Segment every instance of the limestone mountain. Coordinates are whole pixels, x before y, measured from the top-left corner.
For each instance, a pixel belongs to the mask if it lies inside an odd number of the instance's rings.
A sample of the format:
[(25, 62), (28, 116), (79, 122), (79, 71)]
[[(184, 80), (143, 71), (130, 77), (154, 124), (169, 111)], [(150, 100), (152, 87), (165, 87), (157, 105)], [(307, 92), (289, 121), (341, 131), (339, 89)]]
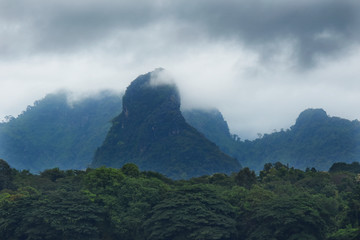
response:
[(92, 165), (92, 167), (98, 167), (103, 165), (111, 167), (120, 167), (126, 163), (131, 162), (136, 164), (143, 170), (148, 170), (157, 171), (173, 178), (186, 178), (219, 172), (228, 173), (235, 172), (240, 169), (240, 165), (237, 160), (221, 152), (219, 148), (186, 122), (180, 111), (180, 97), (177, 89), (175, 85), (171, 83), (163, 83), (153, 84), (152, 80), (157, 78), (162, 74), (163, 70), (156, 70), (156, 71), (142, 75), (133, 81), (127, 89), (123, 98), (123, 107), (122, 113), (113, 120), (113, 124), (103, 144), (96, 152)]
[[(48, 168), (60, 167), (62, 169), (83, 169), (89, 166), (96, 150), (103, 142), (110, 127), (112, 119), (119, 115), (122, 109), (122, 94), (106, 90), (80, 99), (76, 101), (69, 101), (72, 97), (72, 93), (67, 91), (60, 91), (48, 94), (42, 99), (37, 100), (33, 105), (29, 105), (19, 116), (15, 117), (8, 116), (6, 121), (0, 122), (0, 158), (6, 159), (12, 166), (18, 169), (27, 169), (33, 172), (38, 172)], [(230, 155), (229, 151), (231, 139), (227, 124), (218, 110), (207, 111), (198, 109), (196, 110), (183, 110), (182, 113), (188, 123), (202, 133), (209, 139), (217, 144), (221, 150)]]
[[(360, 160), (360, 124), (357, 120), (351, 121), (337, 117), (330, 117), (323, 109), (309, 109), (302, 112), (297, 119), (294, 125), (289, 129), (263, 135), (263, 137), (250, 141), (240, 141), (239, 137), (230, 133), (228, 125), (219, 111), (215, 110), (183, 110), (179, 112), (180, 99), (175, 86), (170, 84), (151, 84), (149, 79), (141, 83), (135, 81), (129, 89), (125, 106), (132, 106), (124, 109), (124, 114), (129, 116), (130, 120), (124, 122), (134, 130), (123, 132), (135, 143), (133, 152), (141, 145), (144, 152), (135, 156), (129, 153), (130, 145), (121, 156), (129, 156), (140, 162), (152, 155), (149, 151), (150, 147), (156, 152), (166, 148), (173, 149), (166, 144), (172, 141), (182, 142), (189, 149), (175, 152), (183, 152), (185, 162), (190, 152), (197, 153), (190, 148), (192, 144), (200, 152), (208, 148), (213, 148), (213, 144), (203, 144), (204, 136), (219, 147), (221, 151), (238, 160), (241, 164), (255, 170), (261, 170), (265, 163), (279, 161), (290, 166), (303, 169), (307, 167), (323, 170), (327, 170), (336, 162), (350, 163)], [(33, 172), (38, 172), (48, 168), (59, 167), (63, 169), (85, 169), (94, 158), (95, 151), (103, 142), (111, 126), (112, 118), (114, 126), (124, 119), (118, 115), (122, 110), (122, 94), (106, 91), (69, 104), (69, 93), (61, 92), (49, 94), (44, 98), (37, 101), (16, 118), (8, 117), (6, 121), (0, 123), (0, 158), (4, 159), (12, 166), (18, 169), (27, 169)], [(193, 175), (187, 175), (189, 171), (188, 165), (174, 160), (169, 165), (169, 171), (185, 177)], [(222, 169), (217, 166), (221, 161), (209, 161), (210, 169)], [(176, 133), (181, 128), (183, 133), (178, 136), (168, 136), (170, 128)], [(147, 168), (155, 170), (161, 168), (159, 161), (154, 161), (154, 165)], [(155, 140), (161, 144), (146, 145), (142, 143)], [(223, 154), (218, 153), (214, 155), (218, 159), (223, 158)], [(104, 157), (99, 164), (103, 166), (107, 164)], [(195, 129), (204, 135), (200, 137), (194, 133)], [(205, 173), (212, 172), (205, 168), (198, 172)], [(156, 156), (160, 158), (172, 160), (169, 156)], [(200, 142), (202, 147), (197, 146), (194, 142)], [(124, 140), (115, 142), (120, 146)], [(190, 135), (197, 136), (188, 141)], [(171, 141), (164, 140), (166, 135)], [(136, 138), (132, 134), (137, 131)], [(93, 166), (98, 166), (94, 160)], [(184, 123), (183, 118), (188, 124)], [(226, 166), (225, 162), (222, 167)]]
[(295, 124), (289, 129), (285, 131), (284, 130), (270, 134), (266, 134), (261, 138), (251, 141), (239, 142), (238, 147), (238, 160), (244, 165), (260, 171), (265, 163), (278, 161), (291, 166), (302, 169), (314, 167), (319, 170), (327, 170), (336, 162), (342, 162), (351, 163), (355, 161), (360, 161), (360, 122), (356, 120), (352, 121), (336, 117), (331, 117), (322, 109), (307, 109), (300, 114), (297, 119)]

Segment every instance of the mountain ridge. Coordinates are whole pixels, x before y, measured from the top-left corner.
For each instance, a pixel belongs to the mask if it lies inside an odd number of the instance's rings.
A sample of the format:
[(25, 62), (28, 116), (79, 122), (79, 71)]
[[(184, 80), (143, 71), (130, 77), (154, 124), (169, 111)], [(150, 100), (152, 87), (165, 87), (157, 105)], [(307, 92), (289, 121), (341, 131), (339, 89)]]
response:
[[(68, 100), (69, 96), (67, 92), (50, 93), (42, 99), (35, 102), (33, 106), (29, 106), (21, 115), (15, 118), (8, 118), (8, 122), (0, 123), (0, 158), (6, 159), (11, 165), (18, 169), (27, 169), (33, 172), (38, 172), (47, 168), (58, 167), (65, 169), (84, 169), (90, 165), (97, 147), (101, 146), (111, 125), (111, 121), (122, 111), (122, 95), (111, 92), (104, 92), (94, 97), (85, 98), (69, 105)], [(338, 162), (351, 163), (360, 159), (360, 123), (356, 120), (352, 121), (338, 117), (331, 117), (322, 109), (307, 109), (300, 113), (293, 126), (288, 129), (264, 135), (260, 138), (251, 141), (247, 140), (243, 141), (230, 133), (229, 128), (224, 118), (218, 110), (210, 110), (194, 109), (192, 110), (180, 110), (186, 122), (219, 147), (221, 151), (235, 158), (243, 165), (255, 170), (260, 171), (265, 163), (278, 161), (302, 169), (315, 167), (320, 170), (328, 170), (333, 163)], [(150, 96), (149, 101), (155, 98)]]
[(43, 99), (36, 101), (33, 106), (28, 106), (26, 110), (16, 118), (12, 118), (7, 122), (0, 123), (0, 158), (4, 158), (14, 167), (18, 169), (25, 169), (35, 172), (41, 171), (48, 168), (59, 167), (62, 169), (83, 169), (87, 167), (93, 155), (95, 150), (102, 142), (105, 138), (107, 132), (111, 125), (109, 121), (114, 115), (120, 112), (117, 106), (121, 99), (118, 95), (111, 92), (105, 91), (97, 94), (96, 98), (87, 98), (74, 102), (70, 105), (68, 102), (69, 93), (65, 91), (55, 93), (46, 95)]
[(278, 161), (300, 169), (315, 167), (320, 170), (328, 170), (333, 163), (338, 162), (344, 162), (349, 163), (360, 160), (360, 122), (356, 120), (352, 121), (336, 117), (331, 117), (322, 109), (306, 109), (300, 114), (295, 123), (289, 130), (266, 134), (261, 138), (250, 141), (239, 142), (239, 149), (241, 152), (239, 159), (242, 164), (257, 170), (261, 170), (260, 165), (269, 162), (274, 162)]

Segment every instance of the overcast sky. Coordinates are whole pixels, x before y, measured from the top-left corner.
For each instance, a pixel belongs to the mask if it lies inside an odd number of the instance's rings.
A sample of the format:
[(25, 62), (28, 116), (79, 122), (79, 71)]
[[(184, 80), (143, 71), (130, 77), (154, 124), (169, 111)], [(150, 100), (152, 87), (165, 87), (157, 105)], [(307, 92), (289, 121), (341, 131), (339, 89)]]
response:
[(299, 1), (279, 0), (105, 0), (0, 0), (0, 119), (7, 115), (15, 116), (36, 100), (57, 89), (66, 88), (78, 93), (91, 92), (106, 88), (122, 90), (137, 76), (159, 67), (166, 68), (179, 86), (184, 107), (216, 107), (222, 112), (232, 131), (244, 138), (255, 138), (257, 133), (270, 133), (275, 129), (287, 128), (293, 125), (298, 114), (307, 108), (324, 108), (329, 115), (351, 119), (360, 119), (360, 2), (356, 0), (303, 0)]

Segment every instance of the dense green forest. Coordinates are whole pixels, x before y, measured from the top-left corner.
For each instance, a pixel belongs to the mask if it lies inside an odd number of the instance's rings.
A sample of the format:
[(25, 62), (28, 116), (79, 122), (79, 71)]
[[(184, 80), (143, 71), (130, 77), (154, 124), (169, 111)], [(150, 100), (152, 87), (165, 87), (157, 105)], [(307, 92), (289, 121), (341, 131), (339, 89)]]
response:
[(9, 163), (14, 167), (18, 169), (26, 169), (34, 172), (38, 172), (50, 168), (58, 167), (62, 169), (84, 169), (89, 165), (97, 147), (101, 145), (111, 125), (111, 119), (121, 112), (121, 101), (122, 95), (107, 91), (99, 92), (98, 94), (83, 98), (76, 101), (68, 101), (72, 94), (65, 91), (61, 91), (56, 93), (46, 95), (43, 99), (37, 101), (16, 118), (10, 117), (6, 122), (0, 123), (0, 158), (8, 159)]
[[(136, 165), (129, 163), (118, 169), (102, 167), (95, 169), (61, 171), (57, 168), (45, 170), (38, 175), (34, 175), (25, 170), (21, 171), (11, 168), (4, 160), (0, 160), (0, 239), (14, 240), (23, 239), (47, 239), (51, 240), (84, 239), (156, 239), (199, 240), (222, 239), (274, 239), (278, 240), (301, 239), (354, 240), (360, 238), (359, 224), (360, 220), (360, 172), (348, 171), (349, 166), (345, 163), (340, 164), (330, 172), (320, 172), (313, 168), (304, 171), (288, 167), (280, 163), (267, 164), (257, 177), (248, 167), (230, 175), (221, 173), (184, 180), (174, 181), (156, 172), (140, 171)], [(353, 167), (359, 168), (359, 163), (353, 163)]]

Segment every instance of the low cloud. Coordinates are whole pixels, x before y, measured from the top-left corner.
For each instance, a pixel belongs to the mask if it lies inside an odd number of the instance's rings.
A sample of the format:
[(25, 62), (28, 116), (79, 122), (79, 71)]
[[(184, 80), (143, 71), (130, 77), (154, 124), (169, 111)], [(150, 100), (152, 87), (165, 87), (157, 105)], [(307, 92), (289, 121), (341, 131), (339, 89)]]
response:
[(360, 4), (355, 0), (326, 0), (293, 2), (282, 0), (226, 0), (222, 1), (208, 0), (187, 1), (171, 0), (140, 1), (110, 0), (101, 1), (89, 0), (70, 1), (22, 0), (16, 1), (0, 0), (0, 86), (3, 92), (0, 98), (0, 116), (16, 115), (34, 102), (50, 92), (65, 88), (75, 92), (94, 92), (100, 89), (113, 89), (122, 92), (129, 83), (139, 75), (160, 67), (169, 71), (180, 90), (184, 108), (201, 107), (205, 108), (216, 107), (223, 113), (232, 131), (245, 138), (255, 138), (257, 132), (264, 133), (290, 126), (302, 110), (311, 107), (322, 107), (331, 115), (354, 119), (360, 116), (358, 105), (360, 86), (358, 82), (360, 54), (359, 48)]
[(166, 69), (162, 68), (156, 68), (155, 70), (151, 72), (151, 76), (150, 83), (151, 86), (170, 85), (175, 85), (175, 82), (173, 77)]

